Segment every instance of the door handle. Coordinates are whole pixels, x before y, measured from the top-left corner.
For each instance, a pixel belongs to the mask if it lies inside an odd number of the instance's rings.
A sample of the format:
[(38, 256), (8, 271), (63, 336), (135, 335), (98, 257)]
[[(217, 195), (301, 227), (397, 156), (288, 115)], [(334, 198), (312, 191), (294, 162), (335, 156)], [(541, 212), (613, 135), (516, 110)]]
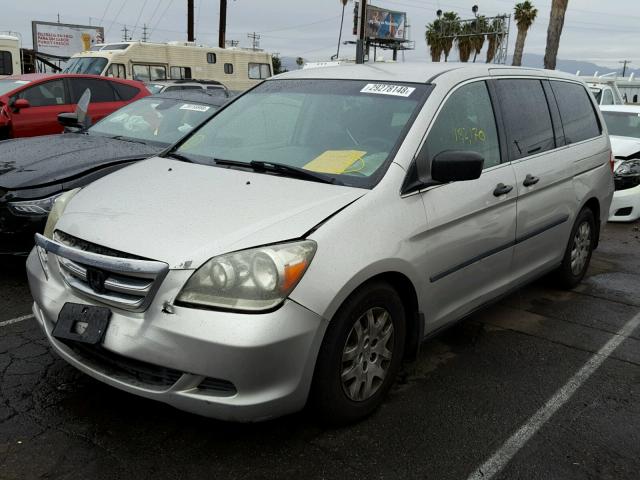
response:
[(496, 187), (493, 192), (493, 195), (497, 197), (508, 193), (513, 189), (513, 186), (509, 185), (504, 185), (503, 183), (499, 183)]
[(525, 180), (523, 181), (523, 185), (527, 187), (530, 186), (534, 185), (538, 183), (540, 179), (530, 174), (527, 174)]

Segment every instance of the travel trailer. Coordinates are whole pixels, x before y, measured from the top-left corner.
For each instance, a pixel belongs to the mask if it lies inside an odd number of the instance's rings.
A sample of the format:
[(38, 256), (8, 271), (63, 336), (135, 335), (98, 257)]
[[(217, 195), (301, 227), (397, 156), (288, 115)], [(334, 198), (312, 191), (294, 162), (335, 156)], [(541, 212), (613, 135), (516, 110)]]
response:
[(3, 77), (16, 74), (22, 74), (21, 64), (20, 41), (18, 37), (11, 35), (0, 34), (0, 77)]
[(263, 51), (238, 48), (217, 48), (198, 45), (192, 42), (175, 42), (163, 43), (139, 42), (96, 44), (90, 50), (72, 56), (64, 70), (65, 73), (74, 73), (93, 74), (132, 79), (148, 82), (169, 79), (183, 79), (216, 80), (222, 83), (231, 90), (240, 91), (248, 89), (273, 74), (272, 58), (270, 54)]

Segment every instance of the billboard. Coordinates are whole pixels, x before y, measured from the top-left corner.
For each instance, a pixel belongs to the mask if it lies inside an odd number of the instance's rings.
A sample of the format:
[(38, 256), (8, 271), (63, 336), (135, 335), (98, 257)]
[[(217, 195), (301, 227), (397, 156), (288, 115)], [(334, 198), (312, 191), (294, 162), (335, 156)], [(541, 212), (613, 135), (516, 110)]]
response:
[[(406, 39), (406, 13), (386, 9), (367, 5), (366, 10), (366, 26), (365, 37), (374, 40), (391, 40), (402, 41)], [(354, 25), (354, 34), (357, 35), (357, 18), (359, 7), (358, 2), (356, 2), (355, 11), (356, 19)]]
[(33, 48), (37, 52), (41, 54), (62, 59), (66, 59), (77, 53), (88, 50), (96, 43), (102, 43), (104, 40), (104, 27), (76, 25), (47, 22), (32, 21)]

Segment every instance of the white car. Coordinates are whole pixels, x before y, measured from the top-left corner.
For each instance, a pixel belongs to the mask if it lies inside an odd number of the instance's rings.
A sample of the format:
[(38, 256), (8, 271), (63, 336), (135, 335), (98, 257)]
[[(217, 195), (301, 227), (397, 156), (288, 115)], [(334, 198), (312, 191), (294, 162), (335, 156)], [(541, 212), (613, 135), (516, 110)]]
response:
[(615, 158), (614, 172), (615, 190), (610, 210), (609, 221), (621, 221), (628, 222), (637, 220), (640, 216), (640, 106), (634, 105), (611, 105), (600, 107), (610, 135), (612, 151)]

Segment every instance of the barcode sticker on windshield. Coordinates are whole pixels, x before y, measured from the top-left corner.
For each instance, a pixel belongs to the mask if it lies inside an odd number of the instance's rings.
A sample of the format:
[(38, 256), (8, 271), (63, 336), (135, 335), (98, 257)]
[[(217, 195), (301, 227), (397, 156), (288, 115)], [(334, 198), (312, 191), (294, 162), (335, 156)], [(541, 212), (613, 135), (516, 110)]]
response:
[(211, 108), (208, 106), (203, 105), (187, 104), (183, 104), (180, 108), (180, 110), (189, 110), (194, 111), (205, 112), (209, 110)]
[(388, 95), (405, 97), (409, 97), (416, 88), (399, 85), (383, 84), (368, 84), (359, 92), (366, 93)]

